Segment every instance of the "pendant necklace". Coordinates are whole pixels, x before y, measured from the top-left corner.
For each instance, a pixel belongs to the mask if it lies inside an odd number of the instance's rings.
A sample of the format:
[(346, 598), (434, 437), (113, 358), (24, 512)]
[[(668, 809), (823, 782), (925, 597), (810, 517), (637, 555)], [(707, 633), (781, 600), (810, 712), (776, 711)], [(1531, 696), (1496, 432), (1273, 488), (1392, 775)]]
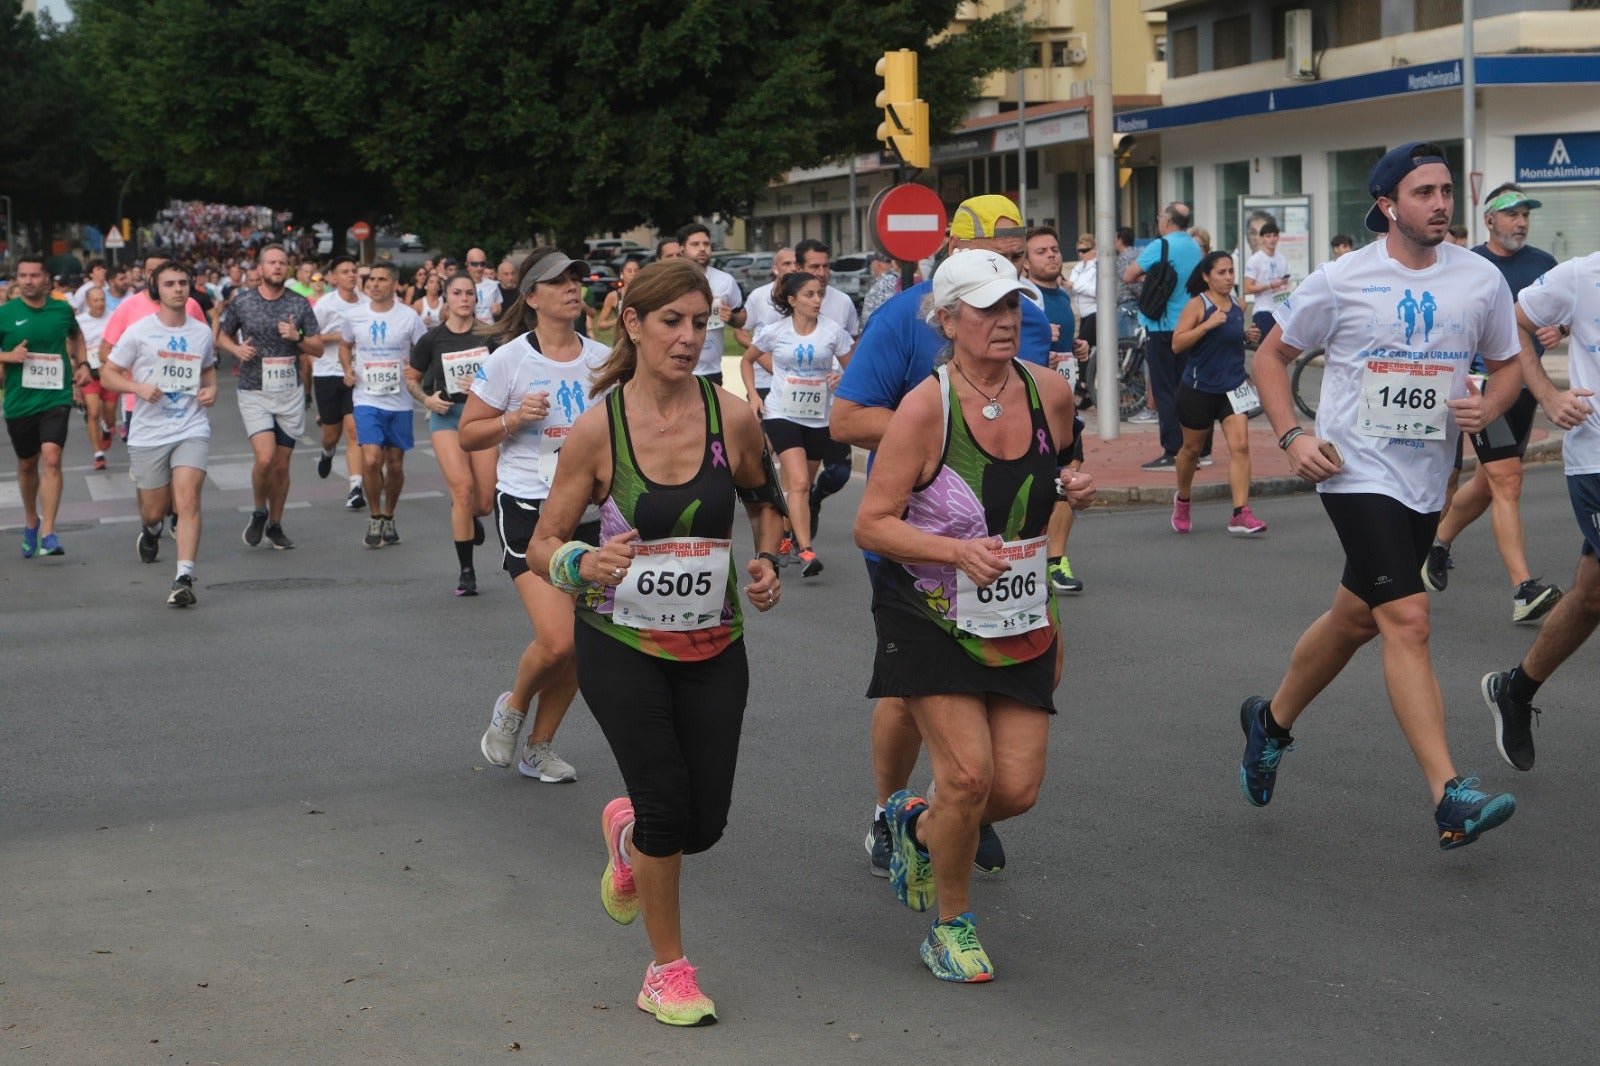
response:
[(988, 396), (978, 387), (957, 363), (952, 360), (951, 364), (963, 378), (988, 401), (981, 410), (983, 416), (986, 420), (993, 421), (1000, 417), (1004, 409), (998, 400), (1009, 383), (1010, 375), (1008, 366), (1006, 376), (998, 392), (992, 397)]

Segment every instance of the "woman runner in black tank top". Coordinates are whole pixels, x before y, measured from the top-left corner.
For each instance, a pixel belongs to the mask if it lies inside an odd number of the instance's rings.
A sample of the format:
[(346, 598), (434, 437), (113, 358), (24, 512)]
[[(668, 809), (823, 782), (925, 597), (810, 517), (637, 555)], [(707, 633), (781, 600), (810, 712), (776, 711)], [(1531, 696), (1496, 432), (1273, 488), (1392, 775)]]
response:
[[(592, 393), (617, 386), (605, 404), (591, 406), (573, 425), (529, 551), (530, 565), (578, 593), (577, 657), (579, 687), (616, 757), (629, 795), (611, 800), (602, 815), (607, 861), (601, 884), (601, 904), (613, 919), (626, 925), (642, 913), (653, 953), (636, 1004), (669, 1025), (699, 1025), (715, 1021), (715, 1009), (684, 955), (677, 902), (682, 856), (712, 847), (726, 825), (748, 681), (731, 541), (735, 488), (758, 489), (766, 483), (760, 428), (743, 402), (694, 376), (712, 299), (703, 273), (684, 260), (646, 266), (628, 287), (621, 310), (618, 342)], [(767, 503), (747, 503), (759, 555), (741, 567), (751, 579), (744, 592), (757, 610), (769, 610), (780, 597), (775, 555), (782, 527), (779, 513)], [(602, 532), (598, 549), (570, 540), (587, 506), (601, 506)]]

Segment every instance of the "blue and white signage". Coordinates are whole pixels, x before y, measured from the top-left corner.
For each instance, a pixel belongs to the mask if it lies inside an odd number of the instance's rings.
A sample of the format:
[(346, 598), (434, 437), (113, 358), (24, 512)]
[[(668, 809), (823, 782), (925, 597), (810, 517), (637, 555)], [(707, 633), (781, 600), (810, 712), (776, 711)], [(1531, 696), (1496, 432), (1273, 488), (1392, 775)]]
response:
[(1515, 137), (1515, 160), (1516, 180), (1520, 183), (1545, 183), (1600, 180), (1600, 132), (1558, 134), (1520, 135)]

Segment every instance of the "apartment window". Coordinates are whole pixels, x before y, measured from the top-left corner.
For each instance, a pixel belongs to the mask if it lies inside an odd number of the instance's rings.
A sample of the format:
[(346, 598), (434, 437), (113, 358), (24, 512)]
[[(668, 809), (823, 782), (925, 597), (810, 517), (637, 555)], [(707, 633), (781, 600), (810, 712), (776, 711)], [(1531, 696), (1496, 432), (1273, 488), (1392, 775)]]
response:
[(1387, 152), (1384, 146), (1332, 152), (1328, 153), (1329, 189), (1329, 232), (1357, 235), (1358, 241), (1365, 232), (1365, 217), (1373, 202), (1367, 187), (1367, 178), (1372, 166)]
[(1251, 15), (1245, 14), (1215, 21), (1213, 29), (1213, 69), (1225, 69), (1245, 65), (1251, 62)]
[(1215, 172), (1217, 193), (1213, 249), (1226, 251), (1238, 247), (1238, 198), (1249, 193), (1250, 165), (1248, 160), (1230, 163), (1218, 164)]
[(1051, 41), (1051, 66), (1059, 68), (1078, 66), (1083, 62), (1083, 49), (1070, 40)]
[[(1155, 60), (1158, 62), (1166, 62), (1168, 54), (1168, 37), (1164, 34), (1155, 35), (1154, 44)], [(1600, 4), (1600, 0), (1596, 1)]]
[(1414, 0), (1415, 22), (1415, 30), (1420, 31), (1454, 25), (1459, 25), (1463, 20), (1463, 7), (1462, 0)]
[(1335, 44), (1341, 47), (1379, 39), (1381, 35), (1381, 0), (1341, 0), (1336, 9)]
[(1600, 10), (1600, 0), (1572, 0), (1571, 7), (1572, 11), (1579, 11)]
[(1044, 48), (1043, 42), (1031, 42), (1026, 47), (1024, 51), (1026, 61), (1025, 65), (1029, 67), (1039, 67), (1043, 66)]
[(1198, 56), (1198, 27), (1191, 26), (1177, 30), (1170, 35), (1171, 47), (1171, 73), (1173, 77), (1190, 76), (1199, 73)]

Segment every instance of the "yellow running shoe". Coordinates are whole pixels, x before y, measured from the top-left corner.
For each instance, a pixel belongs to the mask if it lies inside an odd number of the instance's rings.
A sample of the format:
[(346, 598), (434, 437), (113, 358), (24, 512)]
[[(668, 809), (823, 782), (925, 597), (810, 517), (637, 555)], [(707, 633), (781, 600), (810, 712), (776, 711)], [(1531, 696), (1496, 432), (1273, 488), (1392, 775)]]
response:
[(921, 948), (921, 956), (933, 975), (943, 981), (967, 983), (978, 983), (992, 981), (994, 974), (992, 964), (977, 937), (973, 913), (965, 912), (952, 920), (935, 922)]
[(652, 964), (648, 966), (637, 1002), (638, 1008), (650, 1013), (661, 1023), (679, 1026), (699, 1026), (713, 1024), (717, 1021), (714, 1002), (699, 989), (695, 968), (684, 958), (663, 967)]
[(624, 925), (632, 923), (639, 915), (639, 903), (631, 866), (627, 861), (622, 848), (622, 838), (627, 829), (635, 821), (633, 809), (628, 797), (618, 797), (606, 805), (601, 819), (608, 859), (600, 886), (602, 904), (608, 915), (615, 921)]

